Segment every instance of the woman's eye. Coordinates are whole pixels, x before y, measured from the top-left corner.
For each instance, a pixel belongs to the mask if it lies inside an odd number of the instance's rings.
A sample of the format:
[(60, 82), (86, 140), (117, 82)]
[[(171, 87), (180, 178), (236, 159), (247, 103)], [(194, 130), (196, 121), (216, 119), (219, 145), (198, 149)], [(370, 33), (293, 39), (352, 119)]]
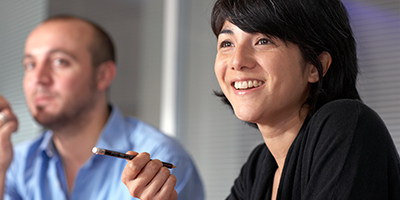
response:
[(257, 44), (261, 45), (270, 43), (270, 40), (264, 38), (259, 40), (258, 40)]
[(227, 41), (223, 41), (220, 45), (221, 48), (234, 46), (231, 42)]

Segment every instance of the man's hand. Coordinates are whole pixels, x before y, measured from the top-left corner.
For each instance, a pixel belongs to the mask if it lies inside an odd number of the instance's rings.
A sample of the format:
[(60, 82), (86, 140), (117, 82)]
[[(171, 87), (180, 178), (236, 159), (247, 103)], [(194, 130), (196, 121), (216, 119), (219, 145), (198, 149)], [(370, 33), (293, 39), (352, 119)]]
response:
[(162, 166), (162, 162), (158, 160), (150, 160), (150, 155), (147, 153), (141, 153), (139, 154), (130, 150), (127, 154), (136, 155), (136, 157), (128, 162), (123, 172), (121, 177), (122, 181), (128, 188), (131, 195), (142, 200), (177, 200), (177, 193), (174, 188), (176, 184), (176, 177), (169, 172), (171, 171), (167, 168)]
[(0, 200), (2, 200), (4, 195), (5, 178), (7, 170), (11, 163), (13, 156), (13, 150), (11, 142), (11, 134), (16, 131), (18, 127), (18, 123), (17, 119), (13, 113), (7, 101), (0, 95)]
[(10, 107), (8, 102), (0, 95), (0, 173), (5, 173), (11, 163), (13, 156), (13, 151), (11, 141), (11, 134), (17, 130), (18, 126), (18, 122), (16, 117), (13, 113)]

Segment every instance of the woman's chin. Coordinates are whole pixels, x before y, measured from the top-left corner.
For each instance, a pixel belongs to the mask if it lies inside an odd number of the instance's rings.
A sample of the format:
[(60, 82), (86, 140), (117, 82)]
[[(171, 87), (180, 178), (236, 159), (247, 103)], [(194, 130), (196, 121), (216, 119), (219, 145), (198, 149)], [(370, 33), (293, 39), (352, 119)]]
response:
[(256, 125), (257, 121), (258, 117), (257, 117), (254, 115), (248, 115), (251, 113), (242, 112), (244, 113), (236, 112), (235, 110), (235, 114), (237, 118), (243, 121), (250, 123), (255, 123)]

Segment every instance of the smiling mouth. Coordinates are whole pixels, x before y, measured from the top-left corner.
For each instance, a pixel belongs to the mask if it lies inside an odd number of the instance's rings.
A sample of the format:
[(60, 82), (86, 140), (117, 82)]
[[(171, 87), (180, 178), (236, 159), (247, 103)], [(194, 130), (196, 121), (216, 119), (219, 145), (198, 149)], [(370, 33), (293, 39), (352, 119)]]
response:
[(233, 87), (234, 85), (235, 89), (240, 90), (244, 90), (248, 89), (255, 88), (259, 87), (265, 83), (262, 81), (252, 80), (254, 81), (237, 81), (233, 83)]

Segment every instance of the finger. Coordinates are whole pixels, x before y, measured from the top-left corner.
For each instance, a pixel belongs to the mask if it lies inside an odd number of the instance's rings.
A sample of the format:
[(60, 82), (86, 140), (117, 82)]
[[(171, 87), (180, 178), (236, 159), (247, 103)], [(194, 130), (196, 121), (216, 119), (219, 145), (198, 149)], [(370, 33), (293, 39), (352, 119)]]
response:
[(174, 188), (176, 184), (176, 178), (174, 175), (170, 174), (168, 177), (168, 178), (165, 183), (164, 183), (162, 188), (160, 190), (157, 195), (157, 197), (170, 197), (165, 199), (168, 200), (176, 200), (178, 195), (177, 194), (176, 190)]
[(4, 124), (0, 126), (0, 138), (9, 138), (13, 132), (17, 131), (18, 127), (18, 123), (14, 120), (12, 121), (8, 121)]
[(5, 108), (0, 109), (0, 126), (4, 124), (8, 121), (10, 111), (9, 107), (5, 107)]
[(140, 173), (150, 160), (150, 156), (148, 153), (144, 152), (144, 153), (137, 154), (136, 157), (129, 161), (128, 164), (129, 170), (130, 168), (131, 176), (129, 177), (135, 178)]
[(17, 120), (15, 116), (11, 111), (10, 109), (4, 109), (0, 112), (6, 120), (2, 119), (1, 121), (0, 128), (0, 150), (1, 154), (0, 165), (0, 170), (2, 174), (5, 170), (7, 170), (12, 160), (13, 154), (11, 139), (11, 134), (17, 130), (18, 124)]
[(151, 199), (152, 198), (158, 193), (165, 183), (169, 177), (170, 175), (170, 171), (169, 169), (165, 167), (161, 167), (152, 180), (147, 185), (144, 192), (144, 197)]
[(16, 131), (18, 126), (16, 122), (14, 121), (10, 121), (5, 124), (1, 126), (0, 127), (0, 152), (2, 152), (9, 149), (10, 148), (12, 148), (11, 139), (11, 134)]
[[(125, 168), (121, 177), (123, 183), (128, 187), (130, 194), (134, 197), (140, 197), (140, 196), (144, 190), (144, 188), (154, 175), (151, 177), (147, 177), (145, 176), (149, 173), (143, 173), (147, 167), (149, 171), (149, 166), (155, 165), (153, 161), (148, 167), (148, 164), (150, 160), (150, 155), (147, 153), (140, 153), (134, 158), (130, 161), (127, 164)], [(161, 166), (161, 161), (160, 164)]]
[[(145, 159), (145, 155), (140, 157), (139, 158), (135, 157), (137, 159), (127, 160), (128, 162), (125, 167), (122, 174), (121, 179), (124, 184), (127, 184), (128, 182), (136, 177), (143, 167), (148, 161), (141, 161), (141, 159)], [(138, 154), (137, 152), (129, 151), (128, 150), (127, 154), (137, 156)], [(150, 160), (150, 155), (148, 155), (147, 160)]]
[(0, 111), (5, 108), (10, 107), (8, 101), (5, 101), (7, 100), (0, 95)]
[(8, 109), (2, 109), (4, 110), (0, 111), (0, 116), (2, 116), (0, 120), (0, 137), (5, 137), (5, 136), (9, 137), (11, 134), (12, 133), (16, 131), (18, 127), (18, 121), (16, 117), (11, 111), (11, 110), (7, 108)]
[[(11, 134), (16, 131), (18, 126), (16, 122), (14, 121), (10, 121), (12, 122), (8, 122), (0, 127), (0, 152), (2, 152), (2, 156), (7, 156), (7, 152), (11, 152), (12, 153), (12, 147), (11, 138)], [(12, 154), (10, 154), (11, 158), (12, 156)], [(5, 157), (1, 158), (3, 159)]]
[(132, 155), (136, 155), (135, 156), (139, 154), (138, 152), (131, 151), (127, 151), (129, 152), (126, 152), (126, 154)]
[(158, 172), (159, 172), (162, 167), (162, 162), (158, 160), (151, 160), (145, 165), (136, 178), (137, 183), (143, 186), (143, 188), (147, 186), (154, 178)]
[(178, 196), (177, 191), (175, 190), (173, 190), (173, 194), (172, 194), (170, 199), (173, 200), (177, 200)]
[(16, 120), (16, 116), (15, 115), (12, 111), (10, 107), (6, 108), (2, 108), (4, 109), (0, 110), (1, 116), (2, 114), (5, 119), (5, 121)]
[(7, 117), (5, 115), (3, 111), (0, 111), (0, 120), (6, 122), (7, 121)]
[(162, 167), (162, 162), (158, 160), (152, 160), (151, 162), (150, 160), (138, 175), (132, 182), (132, 188), (130, 188), (130, 191), (133, 196), (136, 197), (143, 199), (151, 199), (155, 196), (155, 192), (153, 192), (148, 189), (149, 185), (154, 178), (160, 170)]
[[(140, 153), (132, 151), (128, 151), (128, 152), (125, 153), (129, 155), (134, 155), (135, 157)], [(131, 160), (127, 159), (125, 160), (129, 161)]]
[(5, 114), (2, 112), (0, 112), (0, 127), (7, 122), (7, 118)]
[(7, 114), (11, 111), (10, 106), (8, 102), (7, 100), (6, 102), (6, 98), (5, 100), (0, 94), (0, 126), (6, 123), (8, 119), (7, 116)]

